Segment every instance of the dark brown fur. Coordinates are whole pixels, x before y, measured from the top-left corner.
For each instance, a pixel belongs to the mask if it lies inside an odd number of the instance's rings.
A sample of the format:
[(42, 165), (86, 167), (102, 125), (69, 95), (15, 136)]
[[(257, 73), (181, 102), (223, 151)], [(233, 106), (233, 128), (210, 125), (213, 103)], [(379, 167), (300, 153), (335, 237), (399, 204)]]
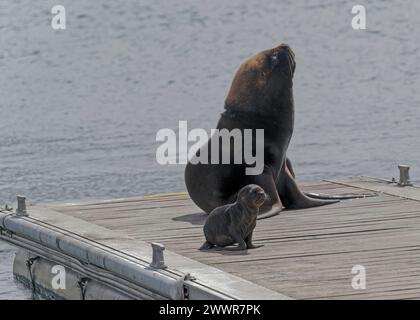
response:
[[(260, 218), (268, 217), (279, 213), (283, 207), (295, 209), (313, 207), (335, 202), (312, 199), (303, 194), (297, 185), (293, 174), (286, 161), (286, 154), (293, 131), (294, 123), (293, 78), (296, 64), (294, 52), (288, 45), (281, 45), (275, 48), (258, 53), (246, 61), (241, 65), (234, 78), (228, 95), (225, 102), (225, 112), (218, 121), (217, 129), (240, 129), (243, 133), (243, 129), (264, 129), (264, 170), (260, 175), (245, 175), (246, 164), (215, 164), (194, 164), (188, 163), (185, 172), (185, 180), (187, 188), (192, 200), (202, 209), (208, 213), (217, 207), (234, 202), (238, 192), (241, 188), (249, 184), (256, 184), (262, 187), (269, 198), (260, 209)], [(210, 139), (205, 148), (210, 144)], [(209, 151), (209, 161), (211, 156)]]

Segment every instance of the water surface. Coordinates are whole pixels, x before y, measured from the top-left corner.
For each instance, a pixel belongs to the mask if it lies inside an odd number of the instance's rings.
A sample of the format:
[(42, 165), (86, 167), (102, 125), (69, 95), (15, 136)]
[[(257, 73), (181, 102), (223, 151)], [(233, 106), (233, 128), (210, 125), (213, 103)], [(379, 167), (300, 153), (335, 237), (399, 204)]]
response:
[[(153, 1), (101, 1), (61, 0), (67, 11), (67, 30), (55, 31), (50, 28), (50, 9), (57, 1), (6, 0), (0, 3), (0, 156), (0, 206), (14, 203), (15, 194), (25, 194), (29, 202), (37, 202), (120, 197), (185, 190), (182, 166), (161, 167), (155, 161), (156, 131), (162, 128), (177, 128), (179, 120), (188, 120), (190, 128), (214, 128), (234, 73), (242, 61), (258, 51), (286, 42), (294, 48), (297, 58), (295, 80), (296, 126), (289, 153), (300, 180), (315, 180), (364, 174), (388, 178), (398, 175), (397, 163), (411, 164), (413, 181), (420, 182), (420, 149), (418, 145), (420, 114), (420, 48), (420, 1), (396, 2), (388, 0), (367, 4), (367, 31), (356, 31), (351, 28), (351, 11), (354, 1), (277, 1), (273, 0)], [(19, 299), (31, 296), (13, 283), (11, 275), (13, 249), (0, 242), (0, 299)]]

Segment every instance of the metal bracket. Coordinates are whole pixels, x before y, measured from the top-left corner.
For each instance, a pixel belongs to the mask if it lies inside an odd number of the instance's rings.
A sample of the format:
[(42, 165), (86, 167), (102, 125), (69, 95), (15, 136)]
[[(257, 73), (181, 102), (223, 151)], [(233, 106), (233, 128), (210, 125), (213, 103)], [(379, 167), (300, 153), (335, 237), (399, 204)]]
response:
[(0, 235), (3, 235), (8, 237), (11, 238), (13, 237), (14, 233), (9, 230), (5, 229), (1, 227), (0, 228)]
[(152, 261), (150, 265), (150, 267), (152, 267), (158, 269), (162, 269), (167, 268), (164, 261), (164, 255), (163, 251), (165, 250), (165, 246), (159, 243), (153, 242), (151, 244), (153, 250), (152, 257)]
[(26, 209), (26, 198), (23, 196), (17, 196), (17, 208), (15, 213), (17, 217), (25, 217), (29, 216)]
[(35, 299), (36, 289), (36, 284), (32, 271), (32, 267), (35, 261), (41, 258), (38, 256), (37, 256), (27, 259), (26, 264), (27, 267), (30, 280), (32, 294), (32, 298)]
[(410, 181), (409, 171), (410, 167), (406, 165), (398, 165), (399, 170), (400, 172), (400, 176), (398, 184), (400, 186), (412, 186), (412, 184)]
[(87, 287), (88, 284), (91, 279), (87, 277), (83, 277), (77, 282), (79, 289), (80, 287), (81, 295), (81, 300), (85, 300), (85, 296)]
[(190, 296), (189, 288), (185, 283), (185, 281), (192, 281), (197, 279), (189, 273), (187, 273), (183, 278), (183, 299), (185, 300), (189, 300)]

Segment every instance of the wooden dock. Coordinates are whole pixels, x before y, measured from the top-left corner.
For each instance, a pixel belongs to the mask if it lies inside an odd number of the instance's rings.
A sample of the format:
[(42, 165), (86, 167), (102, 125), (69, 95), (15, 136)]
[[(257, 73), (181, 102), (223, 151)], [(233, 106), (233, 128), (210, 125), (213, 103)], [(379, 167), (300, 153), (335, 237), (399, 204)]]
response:
[[(401, 187), (392, 182), (368, 177), (358, 177), (340, 181), (326, 181), (300, 184), (305, 191), (335, 194), (377, 192), (378, 196), (344, 201), (339, 203), (322, 207), (301, 210), (285, 210), (278, 216), (258, 221), (254, 234), (254, 244), (264, 244), (262, 248), (240, 252), (218, 250), (202, 251), (197, 250), (204, 240), (202, 227), (206, 217), (185, 194), (166, 195), (87, 202), (28, 206), (29, 217), (20, 219), (40, 224), (45, 228), (92, 243), (104, 249), (116, 252), (126, 259), (145, 265), (152, 261), (150, 242), (158, 242), (166, 247), (164, 254), (167, 268), (156, 272), (191, 275), (183, 279), (190, 283), (188, 294), (173, 295), (155, 294), (153, 288), (148, 288), (148, 298), (171, 298), (270, 299), (420, 299), (420, 188), (411, 186)], [(353, 266), (364, 266), (366, 274), (366, 289), (356, 289), (352, 288)], [(0, 220), (0, 234), (5, 241), (13, 240), (17, 227), (13, 231), (4, 218)], [(17, 272), (24, 273), (23, 267), (16, 266)], [(15, 245), (20, 245), (15, 236)]]

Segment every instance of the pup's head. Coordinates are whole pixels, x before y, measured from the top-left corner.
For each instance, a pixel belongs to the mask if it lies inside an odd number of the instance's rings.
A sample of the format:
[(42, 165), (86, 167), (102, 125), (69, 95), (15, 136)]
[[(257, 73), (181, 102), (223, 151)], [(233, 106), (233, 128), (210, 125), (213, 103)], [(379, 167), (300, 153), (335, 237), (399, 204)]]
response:
[(241, 189), (238, 193), (238, 199), (237, 201), (243, 204), (247, 207), (252, 208), (258, 208), (263, 204), (267, 197), (267, 196), (264, 191), (260, 186), (253, 184), (249, 184)]
[(282, 44), (274, 48), (263, 51), (256, 54), (242, 64), (239, 68), (232, 82), (231, 87), (225, 102), (226, 108), (239, 109), (243, 111), (255, 111), (256, 107), (272, 106), (281, 103), (282, 99), (288, 98), (292, 91), (292, 82), (296, 64), (295, 61), (295, 55), (292, 49), (286, 44)]

